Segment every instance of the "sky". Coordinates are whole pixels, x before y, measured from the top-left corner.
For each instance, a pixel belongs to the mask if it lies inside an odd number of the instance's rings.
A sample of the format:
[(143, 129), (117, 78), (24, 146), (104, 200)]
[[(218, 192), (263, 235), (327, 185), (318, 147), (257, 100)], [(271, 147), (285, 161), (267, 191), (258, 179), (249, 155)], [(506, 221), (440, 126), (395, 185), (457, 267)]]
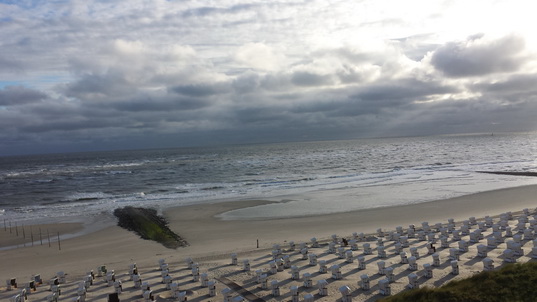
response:
[(220, 0), (216, 1), (182, 0), (0, 0), (0, 155), (249, 143), (471, 133), (483, 133), (537, 130), (537, 37), (532, 31), (537, 27), (536, 4), (525, 0), (492, 1), (339, 0)]

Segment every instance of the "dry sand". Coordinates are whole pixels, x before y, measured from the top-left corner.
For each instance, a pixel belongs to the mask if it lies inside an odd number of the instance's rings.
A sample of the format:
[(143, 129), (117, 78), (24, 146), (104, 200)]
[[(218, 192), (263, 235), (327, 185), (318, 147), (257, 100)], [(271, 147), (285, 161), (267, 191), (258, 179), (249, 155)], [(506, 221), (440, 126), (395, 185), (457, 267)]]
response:
[[(487, 215), (495, 216), (508, 211), (518, 212), (523, 209), (536, 207), (537, 185), (480, 193), (452, 199), (420, 204), (316, 216), (280, 219), (222, 221), (213, 216), (231, 210), (275, 201), (251, 200), (198, 205), (168, 209), (164, 213), (170, 224), (170, 228), (187, 240), (191, 246), (174, 250), (168, 249), (157, 243), (140, 239), (134, 234), (115, 226), (111, 226), (74, 238), (62, 239), (59, 246), (56, 238), (52, 238), (50, 248), (47, 240), (43, 240), (43, 246), (35, 237), (33, 247), (29, 239), (23, 240), (8, 229), (0, 231), (0, 247), (17, 244), (17, 248), (0, 251), (0, 300), (7, 301), (21, 289), (6, 291), (5, 280), (14, 277), (21, 287), (37, 273), (47, 282), (59, 271), (67, 272), (67, 281), (63, 286), (61, 300), (68, 301), (75, 297), (78, 284), (89, 270), (95, 270), (100, 264), (114, 270), (117, 278), (123, 281), (123, 292), (120, 296), (121, 301), (143, 301), (140, 289), (134, 289), (127, 273), (129, 264), (137, 263), (142, 279), (150, 284), (158, 300), (166, 301), (170, 293), (162, 282), (157, 260), (164, 259), (169, 264), (170, 275), (183, 291), (187, 292), (189, 301), (223, 301), (221, 290), (230, 285), (237, 285), (236, 291), (244, 290), (266, 301), (291, 301), (289, 289), (292, 285), (299, 286), (300, 302), (306, 293), (315, 294), (315, 301), (340, 301), (339, 287), (345, 285), (351, 288), (353, 301), (373, 301), (379, 298), (377, 282), (385, 277), (379, 275), (376, 263), (382, 260), (393, 269), (397, 281), (391, 284), (393, 294), (404, 290), (408, 282), (408, 265), (399, 263), (400, 257), (394, 253), (394, 241), (385, 242), (388, 258), (378, 259), (376, 252), (366, 256), (367, 270), (358, 270), (356, 256), (363, 254), (362, 241), (358, 251), (354, 251), (354, 262), (350, 263), (327, 251), (331, 234), (350, 239), (353, 232), (373, 234), (379, 227), (386, 231), (395, 230), (396, 226), (407, 228), (410, 223), (419, 226), (426, 220), (431, 226), (438, 222), (445, 224), (450, 217), (459, 222), (473, 216), (481, 218)], [(432, 280), (423, 276), (423, 264), (432, 262), (431, 256), (427, 255), (426, 242), (410, 239), (411, 247), (419, 248), (418, 273), (420, 286), (439, 286), (453, 279), (466, 277), (482, 270), (481, 258), (476, 257), (477, 242), (471, 245), (468, 252), (460, 256), (460, 275), (452, 275), (448, 259), (449, 249), (438, 248), (442, 265), (434, 268)], [(304, 288), (301, 280), (292, 280), (288, 269), (271, 275), (268, 271), (273, 244), (280, 244), (285, 255), (289, 255), (292, 264), (299, 267), (302, 273), (309, 272), (313, 277), (313, 288)], [(313, 236), (319, 239), (322, 247), (309, 249), (330, 266), (340, 264), (343, 278), (334, 281), (329, 274), (318, 274), (319, 266), (310, 266), (308, 260), (301, 260), (298, 243), (309, 242)], [(209, 297), (207, 288), (197, 281), (192, 281), (191, 271), (183, 261), (189, 256), (199, 263), (201, 273), (207, 273), (210, 279), (217, 279), (217, 297)], [(260, 269), (268, 273), (268, 279), (281, 281), (281, 297), (272, 297), (270, 290), (263, 289), (255, 282), (256, 270)], [(107, 295), (115, 290), (99, 278), (88, 290), (86, 301), (107, 301)], [(50, 234), (78, 233), (83, 224), (32, 225), (32, 234), (48, 229)], [(28, 297), (32, 301), (45, 301), (50, 292), (48, 285), (42, 285)], [(502, 243), (498, 248), (489, 250), (489, 257), (495, 261), (495, 267), (504, 264), (500, 256), (506, 245)], [(317, 296), (316, 282), (322, 279), (328, 280), (329, 297)], [(371, 291), (362, 291), (357, 283), (364, 272), (371, 277)], [(524, 256), (517, 258), (518, 262), (528, 262), (533, 242), (523, 241)], [(250, 259), (251, 271), (243, 272), (241, 264), (244, 259)], [(231, 265), (230, 253), (238, 253), (239, 265)], [(295, 251), (287, 250), (290, 240), (298, 244)], [(457, 242), (450, 240), (450, 247), (458, 247)], [(376, 239), (369, 242), (374, 249), (377, 245)], [(517, 220), (511, 220), (510, 225), (514, 228)], [(490, 227), (484, 234), (490, 236)], [(293, 199), (292, 195), (281, 199)], [(479, 242), (486, 244), (486, 238)], [(30, 226), (25, 226), (26, 234)]]

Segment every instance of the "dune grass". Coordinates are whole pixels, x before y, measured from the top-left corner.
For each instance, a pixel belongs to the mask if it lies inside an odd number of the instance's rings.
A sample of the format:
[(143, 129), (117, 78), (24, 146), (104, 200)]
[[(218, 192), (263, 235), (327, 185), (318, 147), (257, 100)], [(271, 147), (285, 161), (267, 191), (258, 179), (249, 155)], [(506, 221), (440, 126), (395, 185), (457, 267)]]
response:
[(420, 302), (500, 302), (508, 301), (511, 302), (524, 302), (537, 301), (537, 263), (533, 262), (521, 264), (509, 264), (498, 270), (482, 272), (466, 279), (453, 281), (439, 288), (430, 288), (426, 287), (402, 292), (396, 295), (379, 300), (385, 302), (401, 302), (405, 301)]

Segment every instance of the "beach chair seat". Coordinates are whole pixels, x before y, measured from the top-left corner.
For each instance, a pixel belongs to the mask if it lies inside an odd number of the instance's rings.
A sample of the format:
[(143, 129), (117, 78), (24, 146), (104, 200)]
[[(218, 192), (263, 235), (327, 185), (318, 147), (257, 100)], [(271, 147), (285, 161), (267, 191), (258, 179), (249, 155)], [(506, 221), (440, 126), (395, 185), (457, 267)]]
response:
[(458, 262), (457, 260), (452, 260), (450, 263), (450, 264), (452, 268), (451, 274), (456, 275), (460, 274), (459, 273), (459, 269)]
[(386, 252), (384, 246), (378, 246), (377, 248), (378, 258), (385, 258), (387, 257)]
[(385, 262), (383, 261), (378, 261), (377, 264), (378, 270), (378, 274), (381, 275), (385, 275)]
[(349, 250), (345, 252), (345, 262), (348, 263), (353, 263), (354, 259), (352, 250)]
[(336, 280), (340, 280), (342, 277), (342, 275), (341, 270), (339, 265), (335, 264), (336, 265), (331, 266), (330, 271), (331, 269), (332, 279)]
[(211, 297), (213, 297), (217, 295), (216, 286), (217, 282), (216, 280), (212, 280), (208, 282), (209, 295)]
[(362, 270), (366, 269), (366, 265), (365, 258), (364, 256), (359, 256), (357, 257), (358, 265), (358, 269), (361, 270)]
[(433, 253), (432, 255), (433, 263), (432, 261), (432, 266), (437, 267), (441, 266), (440, 265), (440, 255), (437, 253)]
[(418, 268), (418, 266), (416, 262), (417, 261), (416, 257), (412, 256), (408, 258), (409, 269), (408, 267), (408, 269), (412, 271), (416, 271)]
[(306, 246), (304, 249), (303, 247), (300, 251), (300, 252), (302, 256), (302, 258), (300, 259), (304, 260), (308, 259), (308, 249)]
[(389, 281), (391, 283), (395, 282), (395, 278), (394, 271), (393, 267), (388, 267), (384, 269), (384, 274)]
[(326, 273), (327, 273), (327, 265), (325, 260), (320, 260), (319, 263), (319, 273), (323, 274)]
[(320, 246), (318, 242), (316, 237), (314, 237), (310, 239), (311, 247), (314, 248), (319, 248)]

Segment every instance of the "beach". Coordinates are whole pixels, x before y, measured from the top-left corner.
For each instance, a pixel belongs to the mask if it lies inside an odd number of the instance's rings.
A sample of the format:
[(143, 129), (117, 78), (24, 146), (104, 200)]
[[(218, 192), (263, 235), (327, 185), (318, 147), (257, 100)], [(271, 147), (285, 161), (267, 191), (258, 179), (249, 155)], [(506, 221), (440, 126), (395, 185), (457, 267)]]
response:
[[(300, 302), (307, 293), (315, 294), (315, 301), (335, 301), (341, 297), (338, 288), (344, 285), (351, 287), (353, 301), (373, 301), (381, 297), (376, 286), (380, 277), (376, 263), (382, 259), (389, 267), (393, 267), (396, 280), (391, 286), (393, 294), (402, 291), (408, 283), (407, 275), (411, 273), (394, 252), (394, 242), (385, 239), (387, 258), (378, 259), (376, 252), (366, 256), (367, 269), (358, 270), (356, 257), (363, 254), (363, 244), (368, 242), (375, 251), (377, 244), (377, 228), (387, 232), (394, 231), (398, 225), (406, 229), (412, 224), (419, 228), (424, 221), (433, 226), (437, 223), (446, 224), (452, 217), (459, 225), (470, 217), (481, 219), (490, 215), (498, 223), (500, 214), (511, 211), (515, 217), (528, 207), (533, 215), (536, 205), (537, 185), (483, 192), (455, 198), (424, 203), (311, 216), (271, 219), (221, 220), (218, 215), (237, 209), (306, 198), (302, 195), (292, 195), (275, 198), (208, 203), (166, 209), (163, 213), (171, 229), (187, 241), (189, 246), (175, 250), (166, 248), (158, 243), (141, 239), (133, 233), (110, 224), (101, 229), (58, 241), (53, 237), (51, 244), (34, 239), (33, 246), (29, 240), (25, 242), (7, 229), (0, 230), (1, 247), (17, 244), (17, 248), (0, 250), (0, 300), (6, 300), (18, 291), (6, 291), (5, 280), (14, 277), (21, 286), (38, 274), (47, 282), (60, 270), (68, 274), (63, 297), (76, 297), (76, 287), (89, 271), (103, 264), (123, 282), (123, 293), (119, 296), (122, 301), (143, 301), (140, 290), (134, 289), (127, 273), (130, 264), (136, 263), (142, 278), (151, 284), (157, 300), (166, 300), (170, 293), (161, 282), (158, 261), (163, 258), (169, 266), (170, 276), (188, 296), (189, 301), (222, 301), (221, 290), (233, 284), (266, 301), (291, 301), (290, 286), (299, 286)], [(427, 242), (409, 238), (410, 246), (403, 249), (408, 253), (410, 247), (417, 247), (421, 256), (418, 260), (418, 271), (420, 286), (439, 286), (451, 280), (466, 277), (483, 270), (482, 259), (475, 256), (477, 244), (486, 244), (486, 239), (492, 232), (489, 227), (480, 243), (472, 243), (468, 251), (459, 257), (459, 275), (452, 275), (448, 259), (449, 248), (437, 248), (443, 265), (434, 268), (434, 278), (423, 278), (423, 264), (432, 262), (426, 248)], [(275, 244), (280, 245), (283, 255), (288, 255), (292, 264), (300, 268), (301, 275), (309, 271), (313, 277), (313, 288), (303, 288), (303, 279), (292, 280), (289, 267), (272, 275), (269, 264)], [(353, 263), (348, 262), (332, 253), (327, 252), (332, 235), (350, 240), (354, 232), (369, 234), (369, 241), (359, 242), (359, 249), (353, 252)], [(314, 236), (321, 245), (308, 251), (318, 255), (318, 260), (325, 260), (330, 266), (340, 263), (342, 275), (341, 280), (333, 280), (330, 274), (318, 274), (319, 266), (309, 266), (308, 260), (302, 259), (298, 247), (301, 242), (309, 244)], [(200, 282), (192, 281), (191, 271), (184, 262), (189, 257), (199, 264), (201, 273), (207, 273), (210, 279), (216, 279), (218, 296), (210, 298), (207, 287), (202, 287)], [(32, 225), (32, 232), (48, 229), (51, 234), (79, 234), (84, 224), (68, 223), (64, 224)], [(268, 273), (268, 279), (281, 281), (280, 297), (272, 297), (270, 289), (263, 289), (256, 282), (256, 269)], [(107, 294), (113, 292), (115, 288), (107, 286), (101, 278), (88, 291), (86, 301), (106, 301)], [(505, 241), (489, 251), (489, 256), (497, 267), (505, 263), (500, 256), (506, 245)], [(48, 285), (41, 285), (30, 296), (31, 301), (43, 301), (51, 293)], [(317, 296), (316, 282), (322, 278), (328, 281), (328, 297)], [(358, 286), (359, 276), (365, 273), (371, 277), (371, 291), (364, 291)], [(524, 254), (516, 262), (527, 262), (533, 243), (527, 240), (523, 246)], [(317, 198), (337, 198), (337, 194), (329, 190), (315, 192)], [(250, 260), (251, 271), (244, 271), (241, 262), (246, 259)], [(237, 253), (238, 265), (231, 265), (231, 253)], [(290, 250), (290, 241), (296, 242), (296, 250)], [(450, 247), (457, 247), (457, 242), (450, 240)], [(514, 218), (509, 224), (514, 228), (517, 222)], [(106, 220), (112, 223), (114, 218), (110, 215)]]

